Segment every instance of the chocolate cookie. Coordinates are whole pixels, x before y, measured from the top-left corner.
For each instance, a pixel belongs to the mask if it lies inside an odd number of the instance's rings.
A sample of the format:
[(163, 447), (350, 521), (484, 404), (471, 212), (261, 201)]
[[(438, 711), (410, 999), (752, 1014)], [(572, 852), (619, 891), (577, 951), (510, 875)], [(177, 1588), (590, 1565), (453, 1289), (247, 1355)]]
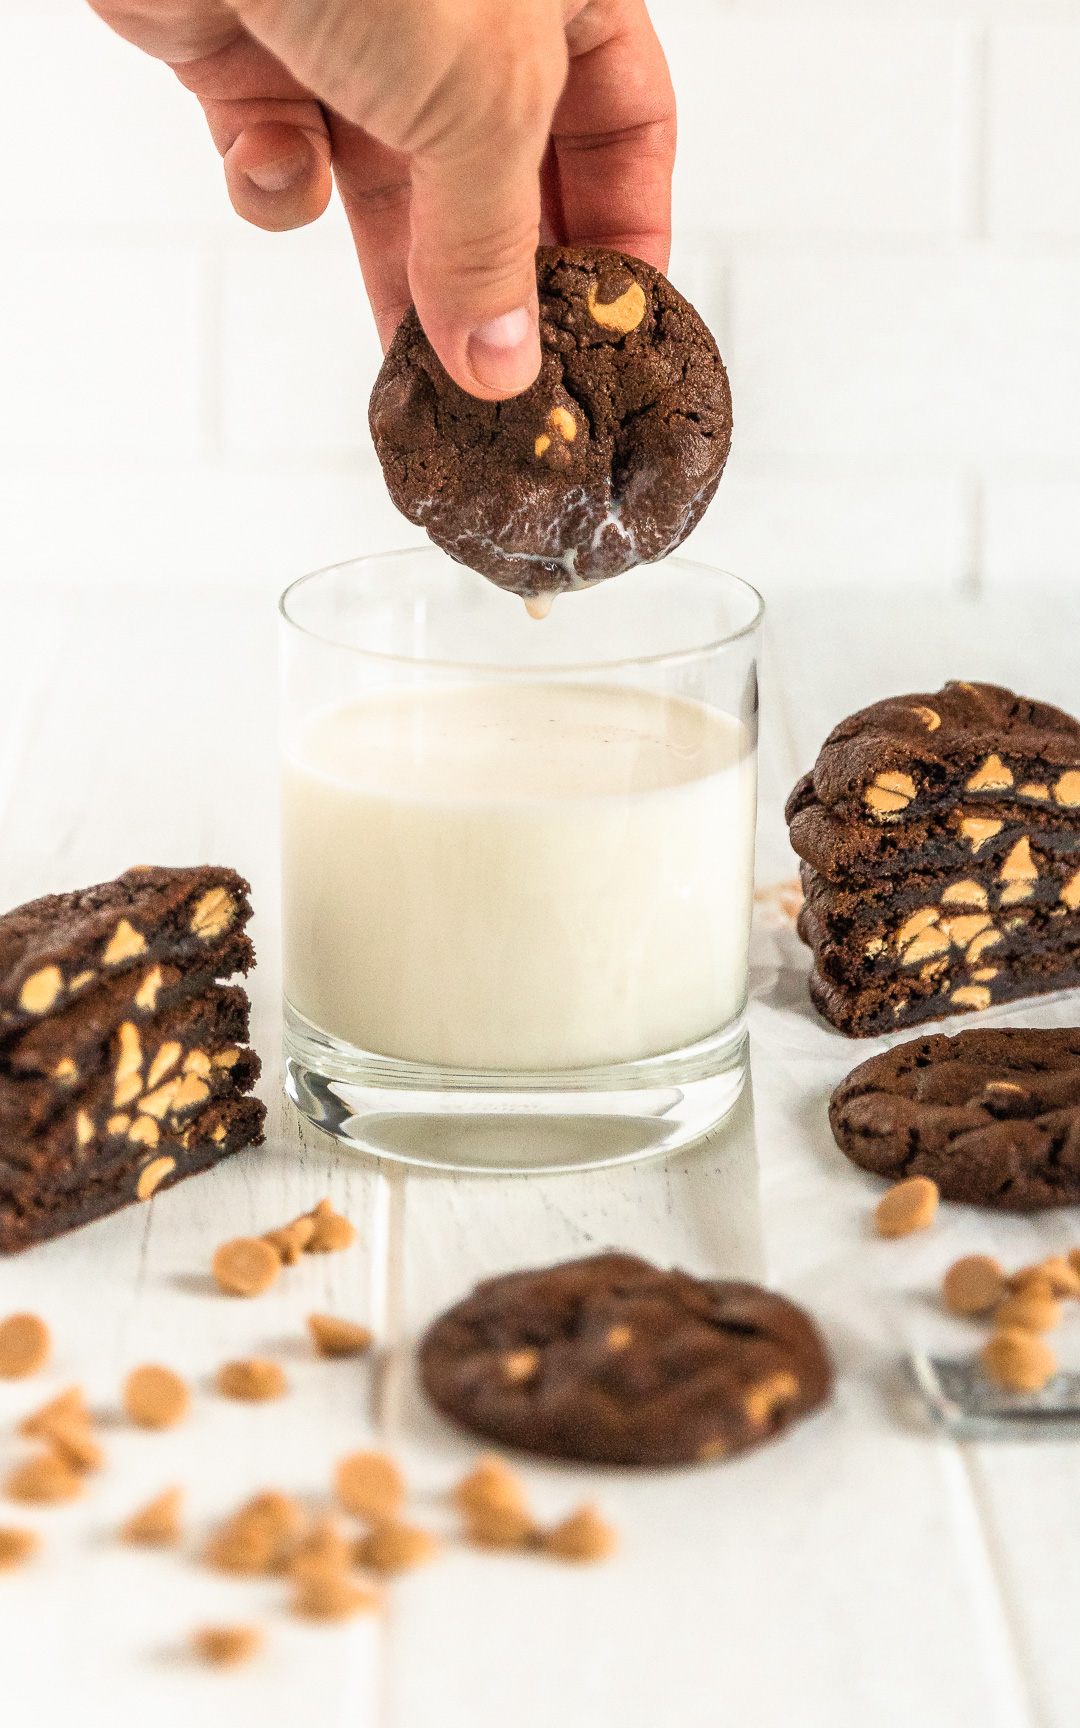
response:
[(370, 427), (390, 494), (398, 509), (452, 557), (514, 593), (533, 600), (596, 582), (672, 552), (696, 526), (716, 490), (730, 445), (732, 421), (728, 379), (715, 342), (696, 312), (658, 271), (633, 257), (592, 248), (543, 248), (536, 254), (542, 364), (538, 379), (520, 397), (497, 403), (478, 401), (448, 378), (411, 308), (396, 332), (371, 398)]
[(419, 1346), (423, 1386), (434, 1405), (461, 1425), (499, 1443), (547, 1456), (629, 1465), (667, 1465), (729, 1457), (778, 1436), (802, 1416), (826, 1402), (831, 1390), (831, 1368), (822, 1342), (810, 1318), (787, 1299), (751, 1283), (699, 1280), (677, 1270), (664, 1271), (634, 1256), (612, 1252), (547, 1268), (510, 1274), (486, 1281), (432, 1324)]
[(835, 1090), (830, 1105), (830, 1122), (838, 1145), (855, 1164), (891, 1180), (920, 1175), (933, 1179), (945, 1199), (997, 1210), (1022, 1212), (1080, 1202), (1080, 1028), (1057, 1030), (972, 1030), (911, 1040), (861, 1064)]
[(995, 685), (951, 681), (935, 693), (900, 696), (879, 702), (842, 721), (827, 738), (813, 770), (813, 788), (822, 804), (848, 819), (888, 823), (912, 820), (968, 799), (986, 805), (988, 816), (1001, 804), (1035, 811), (1044, 808), (1080, 809), (1080, 721), (1048, 704), (1031, 701)]

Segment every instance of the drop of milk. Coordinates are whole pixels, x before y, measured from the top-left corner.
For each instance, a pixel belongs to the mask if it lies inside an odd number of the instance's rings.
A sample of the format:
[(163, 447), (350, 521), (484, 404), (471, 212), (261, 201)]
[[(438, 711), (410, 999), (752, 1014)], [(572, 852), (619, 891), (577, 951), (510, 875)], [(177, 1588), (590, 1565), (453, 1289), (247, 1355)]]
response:
[(551, 593), (544, 593), (524, 597), (525, 608), (530, 618), (539, 621), (545, 619), (551, 611), (555, 596)]

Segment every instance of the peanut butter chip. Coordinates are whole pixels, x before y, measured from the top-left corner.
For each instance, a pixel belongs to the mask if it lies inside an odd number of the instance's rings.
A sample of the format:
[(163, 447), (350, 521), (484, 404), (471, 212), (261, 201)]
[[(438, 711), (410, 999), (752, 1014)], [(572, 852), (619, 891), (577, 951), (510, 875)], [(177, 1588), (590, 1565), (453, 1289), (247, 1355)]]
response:
[(930, 731), (936, 730), (941, 724), (940, 717), (937, 712), (927, 706), (915, 705), (911, 710)]
[(15, 1379), (28, 1377), (36, 1373), (45, 1365), (51, 1350), (51, 1337), (48, 1327), (40, 1317), (32, 1313), (14, 1313), (0, 1322), (0, 1378)]
[(282, 1396), (288, 1391), (288, 1383), (284, 1372), (278, 1364), (264, 1359), (249, 1359), (224, 1364), (218, 1372), (216, 1383), (221, 1394), (232, 1399), (255, 1402), (272, 1400)]
[(334, 1519), (324, 1518), (317, 1521), (295, 1550), (285, 1568), (287, 1576), (295, 1582), (327, 1575), (340, 1575), (348, 1570), (352, 1562), (352, 1544), (341, 1534)]
[(307, 1323), (316, 1350), (319, 1355), (332, 1358), (352, 1357), (363, 1353), (369, 1349), (373, 1336), (369, 1329), (359, 1324), (333, 1316), (313, 1314), (308, 1316)]
[(502, 1371), (506, 1379), (513, 1384), (521, 1383), (532, 1378), (539, 1364), (539, 1357), (536, 1350), (527, 1348), (506, 1353), (502, 1358)]
[(1003, 1299), (1006, 1287), (1002, 1268), (996, 1259), (983, 1255), (969, 1255), (955, 1262), (946, 1272), (943, 1282), (943, 1297), (946, 1307), (954, 1314), (968, 1316), (987, 1312)]
[(214, 1254), (211, 1268), (213, 1277), (223, 1292), (238, 1296), (250, 1297), (264, 1292), (275, 1280), (281, 1271), (281, 1260), (273, 1247), (261, 1238), (238, 1238), (221, 1245)]
[(264, 1640), (262, 1632), (258, 1628), (244, 1625), (229, 1626), (209, 1626), (196, 1629), (192, 1634), (191, 1640), (193, 1651), (198, 1658), (215, 1667), (236, 1667), (249, 1661), (261, 1650)]
[(294, 1554), (304, 1533), (305, 1516), (301, 1507), (290, 1497), (277, 1491), (267, 1491), (250, 1500), (219, 1528), (209, 1546), (206, 1555), (207, 1563), (218, 1570), (235, 1574), (262, 1574), (281, 1570)]
[(103, 963), (107, 965), (118, 964), (125, 960), (136, 957), (145, 951), (147, 946), (145, 938), (127, 919), (120, 919), (103, 956)]
[(29, 1414), (19, 1423), (17, 1431), (22, 1436), (48, 1438), (54, 1421), (75, 1422), (87, 1427), (90, 1422), (90, 1414), (81, 1388), (72, 1386), (37, 1410)]
[(794, 1375), (785, 1370), (771, 1375), (748, 1391), (743, 1397), (743, 1406), (748, 1419), (756, 1427), (766, 1426), (771, 1421), (775, 1413), (784, 1409), (798, 1398), (799, 1384)]
[(27, 1504), (48, 1504), (64, 1502), (78, 1497), (83, 1491), (83, 1479), (59, 1453), (50, 1449), (42, 1452), (16, 1467), (6, 1478), (4, 1491), (8, 1498)]
[(127, 1519), (120, 1529), (120, 1539), (129, 1544), (147, 1546), (173, 1546), (181, 1540), (181, 1514), (184, 1490), (179, 1487), (171, 1487), (153, 1499)]
[(58, 966), (48, 966), (33, 973), (23, 983), (19, 998), (20, 1006), (25, 1012), (37, 1015), (47, 1012), (55, 1003), (63, 988), (63, 978)]
[(1006, 1281), (1011, 1291), (1040, 1301), (1048, 1301), (1054, 1298), (1055, 1291), (1050, 1277), (1042, 1263), (1023, 1267)]
[(1065, 772), (1054, 785), (1053, 792), (1055, 800), (1060, 804), (1067, 807), (1074, 807), (1080, 804), (1080, 772), (1073, 770)]
[(390, 1457), (383, 1453), (361, 1451), (350, 1455), (340, 1461), (334, 1472), (335, 1492), (344, 1509), (357, 1517), (376, 1523), (394, 1518), (402, 1505), (405, 1494), (405, 1484), (398, 1467)]
[(1052, 1293), (1055, 1297), (1075, 1298), (1080, 1297), (1080, 1275), (1064, 1256), (1055, 1256), (1048, 1259), (1042, 1263), (1042, 1269), (1048, 1279)]
[(190, 1393), (186, 1382), (170, 1369), (157, 1365), (143, 1365), (133, 1370), (128, 1376), (123, 1389), (123, 1405), (130, 1419), (139, 1426), (152, 1429), (162, 1429), (176, 1426), (186, 1418), (190, 1410)]
[(39, 1537), (32, 1530), (10, 1527), (0, 1528), (0, 1572), (12, 1570), (32, 1557), (39, 1547)]
[(356, 1230), (349, 1220), (335, 1212), (329, 1200), (324, 1198), (310, 1215), (314, 1225), (314, 1231), (306, 1246), (306, 1252), (313, 1253), (336, 1252), (348, 1247), (356, 1240)]
[(382, 1598), (376, 1590), (354, 1585), (338, 1574), (323, 1573), (317, 1576), (301, 1579), (297, 1584), (292, 1606), (295, 1613), (307, 1618), (319, 1620), (341, 1620), (365, 1613), (377, 1612), (382, 1607)]
[(266, 1233), (263, 1239), (276, 1251), (283, 1265), (290, 1266), (297, 1263), (310, 1242), (315, 1232), (315, 1222), (309, 1217), (295, 1219), (292, 1223), (277, 1229)]
[(595, 1507), (590, 1505), (582, 1508), (541, 1536), (540, 1545), (543, 1552), (564, 1560), (586, 1563), (602, 1560), (614, 1552), (618, 1541), (616, 1530), (602, 1519)]
[(357, 1565), (385, 1574), (392, 1574), (416, 1568), (432, 1561), (439, 1553), (439, 1543), (433, 1535), (422, 1529), (391, 1521), (380, 1523), (368, 1536), (358, 1542), (353, 1553)]
[(1061, 1305), (1054, 1299), (1043, 1299), (1028, 1293), (1018, 1293), (1010, 1296), (997, 1308), (994, 1316), (995, 1324), (999, 1329), (1028, 1331), (1040, 1333), (1055, 1329), (1061, 1322)]
[(994, 1334), (980, 1353), (980, 1360), (987, 1376), (997, 1384), (1008, 1390), (1031, 1392), (1041, 1390), (1056, 1373), (1057, 1363), (1053, 1352), (1040, 1337), (1026, 1330), (1003, 1330)]
[(606, 303), (597, 301), (598, 283), (592, 280), (587, 291), (587, 308), (594, 321), (602, 327), (626, 334), (636, 328), (642, 321), (646, 308), (646, 297), (639, 283), (634, 281), (614, 300)]
[(222, 934), (232, 922), (236, 911), (236, 902), (226, 889), (219, 886), (206, 892), (195, 905), (190, 923), (190, 930), (201, 940), (210, 941)]
[(54, 1418), (47, 1437), (56, 1452), (76, 1471), (89, 1472), (101, 1469), (105, 1462), (105, 1454), (86, 1423), (70, 1419)]
[[(144, 1201), (150, 1199), (161, 1183), (176, 1168), (176, 1161), (171, 1157), (164, 1156), (153, 1160), (143, 1168), (139, 1176), (136, 1187), (137, 1200)], [(135, 1138), (134, 1128), (130, 1137)]]
[(458, 1508), (466, 1512), (491, 1510), (525, 1512), (527, 1505), (527, 1493), (521, 1479), (496, 1456), (484, 1456), (479, 1459), (473, 1471), (452, 1490), (451, 1499)]
[(467, 1539), (476, 1545), (489, 1548), (517, 1548), (534, 1546), (537, 1536), (537, 1525), (527, 1510), (510, 1506), (486, 1505), (474, 1505), (467, 1508), (465, 1514)]
[(897, 1238), (927, 1228), (932, 1222), (936, 1213), (939, 1195), (937, 1185), (926, 1177), (915, 1177), (895, 1185), (883, 1197), (876, 1208), (875, 1225), (879, 1235), (889, 1238)]

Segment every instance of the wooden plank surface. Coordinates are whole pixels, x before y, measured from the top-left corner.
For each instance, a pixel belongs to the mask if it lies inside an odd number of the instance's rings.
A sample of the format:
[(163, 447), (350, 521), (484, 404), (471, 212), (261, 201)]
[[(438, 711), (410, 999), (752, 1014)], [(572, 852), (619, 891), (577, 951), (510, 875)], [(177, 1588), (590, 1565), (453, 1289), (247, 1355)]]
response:
[[(229, 861), (251, 877), (257, 909), (254, 1025), (271, 1113), (269, 1145), (144, 1206), (0, 1266), (0, 1312), (36, 1307), (55, 1328), (57, 1359), (37, 1381), (0, 1384), (0, 1465), (20, 1455), (10, 1429), (20, 1413), (77, 1378), (106, 1418), (110, 1466), (80, 1505), (26, 1516), (4, 1504), (0, 1521), (34, 1523), (47, 1539), (41, 1562), (0, 1582), (0, 1648), (13, 1721), (110, 1723), (282, 1728), (299, 1720), (394, 1728), (654, 1728), (857, 1728), (1062, 1728), (1074, 1718), (1071, 1627), (1079, 1601), (1073, 1447), (959, 1447), (929, 1435), (910, 1401), (899, 1358), (941, 1324), (931, 1297), (940, 1270), (961, 1247), (990, 1246), (1017, 1260), (1080, 1237), (1076, 1216), (994, 1222), (954, 1207), (918, 1242), (880, 1244), (866, 1229), (876, 1185), (844, 1164), (828, 1135), (823, 1105), (834, 1082), (866, 1053), (819, 1023), (805, 1002), (805, 956), (789, 930), (762, 928), (754, 939), (753, 1090), (715, 1143), (670, 1163), (533, 1180), (412, 1175), (342, 1156), (280, 1102), (273, 613), (266, 602), (97, 594), (37, 597), (9, 611), (0, 645), (0, 906), (111, 875), (133, 862)], [(393, 1587), (386, 1617), (328, 1632), (289, 1619), (280, 1584), (217, 1579), (192, 1561), (213, 1519), (260, 1486), (319, 1495), (334, 1458), (357, 1444), (389, 1445), (408, 1468), (418, 1518), (450, 1531), (443, 1493), (478, 1450), (427, 1409), (414, 1384), (413, 1343), (431, 1317), (483, 1275), (611, 1244), (714, 1275), (768, 1273), (822, 1320), (841, 1375), (835, 1407), (780, 1445), (724, 1467), (641, 1475), (527, 1463), (523, 1471), (545, 1518), (595, 1497), (621, 1528), (623, 1551), (607, 1566), (581, 1571), (451, 1547), (441, 1564)], [(786, 601), (771, 624), (765, 679), (759, 881), (793, 873), (780, 813), (784, 794), (838, 717), (889, 690), (932, 687), (948, 674), (996, 678), (1080, 708), (1068, 643), (1078, 621), (1049, 605), (1019, 640), (1012, 608), (813, 597)], [(213, 1293), (205, 1271), (215, 1243), (291, 1217), (325, 1192), (359, 1225), (360, 1247), (290, 1269), (260, 1302), (229, 1302)], [(132, 1433), (115, 1413), (123, 1373), (150, 1358), (190, 1373), (198, 1393), (193, 1422), (170, 1436)], [(193, 1537), (184, 1556), (127, 1553), (109, 1535), (131, 1507), (173, 1479), (190, 1486)], [(193, 1622), (252, 1617), (267, 1626), (268, 1654), (242, 1675), (207, 1675), (183, 1660), (179, 1645)], [(207, 1385), (221, 1359), (254, 1352), (278, 1356), (294, 1384), (288, 1400), (260, 1409), (226, 1405)], [(376, 1326), (381, 1350), (364, 1366), (314, 1362), (304, 1345), (303, 1316), (316, 1307), (354, 1315)], [(1070, 1002), (1008, 1017), (1068, 1016)]]

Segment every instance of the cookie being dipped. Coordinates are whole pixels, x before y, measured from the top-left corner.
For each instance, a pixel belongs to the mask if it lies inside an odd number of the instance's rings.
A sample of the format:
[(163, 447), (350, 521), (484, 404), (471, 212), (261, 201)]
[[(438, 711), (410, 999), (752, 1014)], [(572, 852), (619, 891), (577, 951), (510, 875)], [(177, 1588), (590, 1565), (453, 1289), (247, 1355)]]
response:
[(450, 555), (523, 599), (541, 617), (557, 594), (590, 585), (673, 552), (700, 520), (717, 488), (730, 446), (732, 419), (727, 375), (715, 342), (700, 317), (658, 270), (628, 255), (590, 248), (550, 247), (536, 254), (542, 370), (527, 391), (505, 402), (487, 402), (471, 397), (446, 374), (411, 308), (396, 333), (372, 394), (369, 425), (395, 506)]

